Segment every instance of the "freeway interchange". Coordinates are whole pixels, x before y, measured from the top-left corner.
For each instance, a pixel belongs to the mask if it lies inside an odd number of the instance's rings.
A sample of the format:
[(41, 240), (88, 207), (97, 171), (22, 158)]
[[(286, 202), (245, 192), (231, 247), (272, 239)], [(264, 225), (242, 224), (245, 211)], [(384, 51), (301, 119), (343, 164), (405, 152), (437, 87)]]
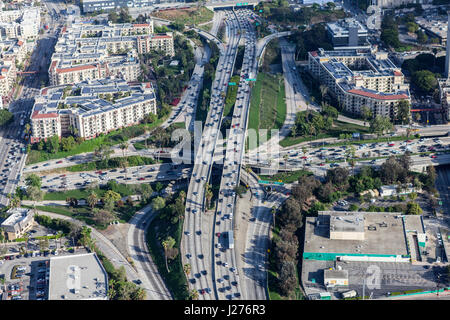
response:
[[(413, 164), (421, 165), (441, 158), (447, 161), (446, 155), (428, 153), (445, 151), (449, 145), (450, 138), (428, 139), (361, 144), (352, 151), (350, 146), (322, 147), (305, 144), (282, 149), (275, 153), (257, 151), (244, 154), (250, 104), (251, 84), (250, 78), (256, 78), (261, 46), (257, 43), (256, 34), (248, 20), (253, 14), (249, 9), (226, 10), (218, 16), (225, 19), (228, 39), (226, 44), (220, 43), (214, 35), (198, 30), (218, 44), (220, 55), (212, 87), (210, 106), (196, 153), (193, 166), (161, 164), (89, 172), (59, 173), (43, 173), (42, 188), (53, 191), (81, 188), (95, 182), (103, 185), (109, 180), (115, 180), (120, 183), (147, 183), (165, 180), (190, 179), (186, 200), (186, 208), (181, 245), (182, 263), (191, 265), (191, 274), (188, 278), (189, 288), (200, 292), (199, 298), (206, 300), (241, 299), (264, 300), (268, 298), (266, 293), (268, 236), (272, 217), (270, 208), (281, 206), (288, 196), (282, 193), (274, 193), (267, 197), (255, 174), (241, 170), (243, 164), (270, 170), (297, 170), (303, 166), (317, 175), (324, 175), (327, 169), (338, 166), (348, 167), (346, 160), (350, 156), (359, 158), (358, 165), (379, 165), (388, 157), (406, 151), (412, 152)], [(292, 71), (295, 64), (292, 48), (282, 41), (283, 69), (286, 79), (286, 91), (288, 107), (288, 118), (283, 127), (281, 136), (286, 136), (297, 112), (304, 109), (307, 96), (300, 91), (305, 90), (297, 74)], [(245, 239), (246, 260), (241, 258), (236, 248), (230, 247), (230, 241), (237, 222), (235, 217), (237, 198), (235, 188), (242, 181), (250, 187), (252, 195), (252, 215)], [(245, 48), (236, 100), (231, 121), (229, 138), (223, 140), (219, 139), (225, 104), (225, 95), (235, 64), (238, 48), (243, 43)], [(24, 145), (4, 138), (0, 143), (0, 163), (16, 162), (10, 175), (3, 180), (12, 185), (4, 187), (2, 202), (20, 180), (20, 175), (25, 159), (25, 154), (16, 155)], [(203, 70), (198, 66), (176, 112), (164, 126), (171, 124), (184, 116), (188, 124), (193, 122)], [(145, 248), (145, 234), (142, 227), (152, 219), (151, 213), (141, 211), (130, 222), (133, 226), (128, 235), (128, 242), (133, 256), (148, 257), (148, 249), (138, 253), (135, 248)], [(207, 210), (207, 196), (213, 165), (224, 163), (216, 208)], [(34, 172), (88, 162), (94, 159), (91, 154), (62, 160), (54, 160), (28, 167), (24, 172)], [(170, 298), (160, 279), (153, 281), (151, 276), (143, 278), (145, 287), (158, 287), (162, 297)], [(33, 78), (24, 91), (24, 98), (31, 98), (37, 93), (38, 79)], [(149, 259), (140, 261), (138, 267), (146, 273), (156, 273), (154, 263)], [(16, 122), (5, 136), (15, 135), (15, 131), (23, 129)], [(17, 113), (25, 112), (30, 108), (23, 104), (17, 107)], [(152, 154), (149, 150), (136, 153), (141, 155)], [(261, 162), (261, 152), (266, 157)]]

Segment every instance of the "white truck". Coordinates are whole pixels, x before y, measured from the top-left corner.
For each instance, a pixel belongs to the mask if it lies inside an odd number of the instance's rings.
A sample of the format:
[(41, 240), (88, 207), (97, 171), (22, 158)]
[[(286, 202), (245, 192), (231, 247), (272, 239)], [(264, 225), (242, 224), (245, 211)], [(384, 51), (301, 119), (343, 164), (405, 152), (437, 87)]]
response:
[(342, 298), (350, 298), (355, 297), (357, 296), (357, 292), (355, 290), (351, 290), (349, 291), (343, 292), (342, 294)]
[(225, 233), (224, 232), (224, 237), (227, 238), (228, 242), (228, 247), (229, 249), (233, 249), (234, 247), (234, 238), (233, 231), (229, 231)]

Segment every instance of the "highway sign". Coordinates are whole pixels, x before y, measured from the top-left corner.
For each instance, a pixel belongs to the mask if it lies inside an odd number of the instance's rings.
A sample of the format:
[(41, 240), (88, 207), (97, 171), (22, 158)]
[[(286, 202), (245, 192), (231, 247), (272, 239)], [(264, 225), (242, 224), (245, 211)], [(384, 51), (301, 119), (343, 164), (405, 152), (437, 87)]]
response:
[(282, 180), (276, 181), (272, 181), (258, 180), (258, 183), (263, 184), (271, 184), (280, 185), (284, 185), (284, 183), (283, 182), (279, 182)]
[(234, 82), (229, 82), (230, 87), (231, 86), (236, 85), (236, 83)]
[(249, 78), (244, 80), (248, 81), (256, 81), (256, 79), (252, 78)]

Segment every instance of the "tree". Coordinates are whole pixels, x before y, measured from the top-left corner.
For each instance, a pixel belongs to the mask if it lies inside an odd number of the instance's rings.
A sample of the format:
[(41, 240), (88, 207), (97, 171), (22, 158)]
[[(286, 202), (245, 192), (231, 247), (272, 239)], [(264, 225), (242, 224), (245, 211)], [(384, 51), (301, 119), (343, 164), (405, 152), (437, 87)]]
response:
[(334, 188), (332, 183), (331, 182), (327, 182), (320, 187), (317, 195), (320, 201), (327, 203), (333, 202), (335, 197), (334, 196), (335, 189)]
[(29, 198), (33, 201), (37, 202), (42, 201), (43, 198), (45, 193), (44, 192), (44, 191), (39, 188), (35, 186), (31, 186), (27, 188), (27, 194)]
[(165, 260), (167, 272), (170, 272), (168, 266), (168, 260), (167, 262), (168, 256), (168, 250), (172, 249), (175, 246), (176, 242), (172, 237), (168, 236), (165, 240), (161, 241), (163, 242), (161, 243), (164, 249), (165, 256)]
[(414, 117), (416, 122), (420, 122), (421, 118), (421, 114), (418, 112), (417, 111), (414, 115)]
[(158, 211), (165, 207), (165, 199), (161, 197), (158, 196), (152, 200), (152, 206), (153, 210)]
[(289, 156), (290, 155), (286, 154), (282, 156), (284, 157), (283, 158), (285, 166), (285, 171), (287, 167), (287, 162), (289, 158)]
[(141, 194), (144, 199), (144, 200), (148, 200), (151, 196), (153, 192), (153, 190), (150, 184), (140, 184), (138, 188), (138, 192)]
[(59, 137), (56, 135), (53, 136), (49, 138), (48, 139), (46, 145), (46, 149), (51, 153), (57, 153), (59, 150)]
[(128, 142), (124, 142), (120, 144), (120, 149), (122, 150), (123, 156), (124, 158), (125, 156), (125, 150), (127, 150), (129, 146), (129, 143)]
[(293, 232), (302, 226), (302, 220), (301, 207), (299, 202), (293, 198), (288, 198), (284, 205), (284, 210), (281, 210), (279, 217), (280, 223), (282, 227), (289, 231)]
[(26, 184), (28, 187), (33, 186), (39, 188), (41, 188), (41, 178), (35, 174), (33, 173), (29, 175), (28, 175), (25, 180)]
[(0, 127), (2, 127), (8, 125), (12, 122), (14, 118), (14, 114), (9, 111), (6, 109), (0, 109)]
[(211, 202), (213, 195), (213, 193), (211, 189), (211, 185), (209, 183), (205, 183), (204, 187), (205, 189), (206, 209), (207, 208), (208, 210), (211, 206)]
[(414, 72), (412, 77), (412, 81), (418, 88), (420, 90), (427, 93), (431, 93), (437, 86), (437, 81), (436, 77), (431, 71), (427, 70), (420, 70), (415, 72)]
[(114, 152), (111, 149), (111, 147), (103, 144), (102, 144), (96, 148), (94, 152), (94, 156), (98, 158), (100, 160), (105, 162), (109, 159), (110, 155)]
[(413, 192), (412, 192), (408, 194), (408, 196), (412, 201), (416, 200), (418, 196), (417, 193)]
[(378, 115), (370, 121), (370, 128), (371, 132), (375, 133), (379, 136), (385, 132), (393, 129), (393, 126), (388, 117), (383, 117), (379, 115)]
[(108, 191), (107, 190), (102, 198), (102, 201), (105, 202), (111, 201), (116, 202), (120, 200), (121, 199), (121, 195), (115, 191), (109, 190)]
[(346, 168), (336, 167), (338, 168), (329, 169), (326, 174), (326, 178), (327, 182), (331, 182), (333, 185), (340, 186), (344, 186), (348, 184), (349, 173), (347, 169)]
[(407, 28), (409, 33), (415, 33), (419, 30), (419, 26), (414, 22), (413, 22), (410, 21), (405, 24)]
[(412, 202), (408, 202), (407, 205), (406, 214), (409, 215), (418, 215), (422, 214), (423, 211), (418, 203)]
[(363, 105), (361, 109), (361, 115), (364, 121), (364, 125), (367, 123), (365, 122), (372, 118), (373, 114), (371, 109), (367, 106)]
[(9, 207), (12, 208), (16, 208), (20, 207), (21, 203), (21, 199), (16, 195), (14, 196), (10, 195), (11, 197), (10, 196)]
[(96, 223), (102, 225), (106, 225), (113, 221), (115, 217), (109, 211), (105, 210), (97, 210), (94, 212), (94, 216), (93, 218)]
[(97, 194), (93, 191), (92, 190), (88, 197), (87, 201), (90, 208), (93, 209), (98, 202), (98, 198)]
[(425, 32), (424, 32), (420, 30), (418, 31), (417, 32), (417, 39), (420, 44), (423, 44), (427, 43), (429, 39)]
[(43, 238), (39, 240), (39, 245), (40, 251), (44, 251), (48, 250), (49, 244), (49, 239), (46, 237)]
[(295, 267), (294, 263), (290, 261), (286, 261), (288, 262), (282, 262), (281, 267), (281, 269), (279, 277), (279, 283), (278, 283), (281, 294), (288, 297), (297, 286), (296, 268)]
[(198, 300), (199, 296), (199, 294), (197, 290), (195, 289), (191, 290), (191, 291), (189, 295), (189, 298), (192, 300)]
[(95, 246), (95, 240), (91, 237), (91, 233), (92, 229), (88, 227), (84, 226), (81, 229), (80, 236), (79, 240), (78, 240), (80, 244), (86, 247), (90, 250), (92, 251), (92, 250)]
[(68, 151), (72, 150), (75, 146), (76, 144), (75, 140), (73, 136), (68, 136), (70, 137), (63, 138), (61, 139), (61, 143), (63, 151)]
[(406, 100), (401, 100), (397, 105), (397, 117), (401, 122), (403, 124), (409, 124), (410, 120), (410, 105), (408, 101)]
[(183, 269), (183, 270), (187, 277), (188, 275), (189, 277), (189, 275), (191, 271), (191, 265), (189, 264), (184, 264)]

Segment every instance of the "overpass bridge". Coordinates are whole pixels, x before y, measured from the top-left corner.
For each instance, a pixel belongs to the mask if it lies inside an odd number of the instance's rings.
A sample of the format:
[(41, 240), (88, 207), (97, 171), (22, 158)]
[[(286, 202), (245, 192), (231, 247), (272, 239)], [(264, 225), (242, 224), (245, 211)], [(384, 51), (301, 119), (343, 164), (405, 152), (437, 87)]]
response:
[(250, 0), (249, 1), (245, 0), (246, 1), (219, 1), (215, 2), (213, 1), (207, 2), (205, 3), (205, 7), (212, 10), (229, 9), (234, 8), (232, 9), (245, 8), (254, 8), (259, 2), (260, 1)]

